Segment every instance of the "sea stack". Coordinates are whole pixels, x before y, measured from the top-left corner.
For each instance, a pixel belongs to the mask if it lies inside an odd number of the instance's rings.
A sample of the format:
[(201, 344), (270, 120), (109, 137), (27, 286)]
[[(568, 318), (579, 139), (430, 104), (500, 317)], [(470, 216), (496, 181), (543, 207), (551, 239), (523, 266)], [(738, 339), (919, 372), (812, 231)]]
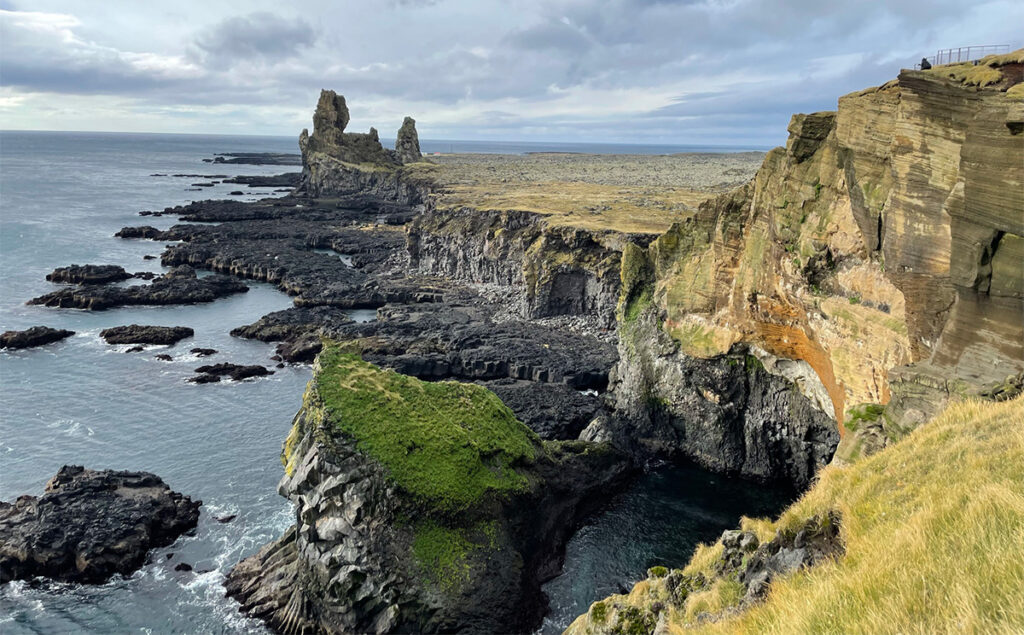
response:
[(397, 134), (395, 150), (398, 155), (399, 160), (404, 164), (420, 161), (422, 157), (419, 144), (417, 131), (415, 127), (415, 120), (411, 117), (406, 116)]

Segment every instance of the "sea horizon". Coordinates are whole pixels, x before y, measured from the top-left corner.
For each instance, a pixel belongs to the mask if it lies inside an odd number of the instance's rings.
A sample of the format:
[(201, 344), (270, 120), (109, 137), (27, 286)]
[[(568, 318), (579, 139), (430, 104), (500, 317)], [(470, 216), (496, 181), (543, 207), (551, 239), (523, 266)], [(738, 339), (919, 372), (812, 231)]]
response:
[[(777, 146), (753, 144), (702, 144), (623, 142), (618, 141), (602, 142), (588, 142), (557, 140), (445, 139), (432, 139), (424, 138), (419, 141), (424, 155), (460, 153), (505, 154), (556, 153), (665, 155), (669, 154), (766, 152)], [(234, 138), (240, 137), (291, 142), (295, 143), (294, 152), (298, 154), (297, 135), (278, 135), (231, 133), (108, 131), (79, 131), (0, 129), (0, 135), (24, 134), (84, 136), (101, 135), (130, 137), (161, 136), (167, 137)], [(382, 144), (389, 147), (394, 146), (395, 138), (381, 137)], [(223, 152), (231, 153), (231, 148), (224, 148)]]

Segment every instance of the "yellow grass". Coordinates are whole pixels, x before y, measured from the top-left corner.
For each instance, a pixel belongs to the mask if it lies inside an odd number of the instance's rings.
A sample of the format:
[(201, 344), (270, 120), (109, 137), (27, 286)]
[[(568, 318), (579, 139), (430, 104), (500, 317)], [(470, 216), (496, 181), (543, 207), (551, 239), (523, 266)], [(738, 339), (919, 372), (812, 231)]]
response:
[(608, 229), (626, 232), (661, 233), (696, 210), (697, 206), (711, 195), (711, 193), (679, 188), (628, 187), (576, 182), (546, 183), (521, 182), (454, 186), (440, 196), (439, 204), (448, 207), (470, 207), (482, 210), (519, 210), (548, 215), (552, 225), (566, 225), (598, 230)]
[[(672, 632), (681, 633), (692, 627), (704, 633), (1024, 633), (1024, 401), (1024, 396), (1005, 403), (961, 402), (895, 445), (852, 465), (826, 467), (816, 485), (774, 522), (744, 520), (744, 526), (768, 540), (778, 528), (796, 528), (809, 517), (831, 510), (840, 511), (846, 556), (773, 583), (767, 601), (734, 617), (707, 625), (693, 622), (693, 603), (706, 602), (709, 608), (720, 608), (723, 590), (692, 594), (682, 612), (673, 612)], [(714, 559), (714, 547), (698, 550), (687, 572), (709, 571)]]

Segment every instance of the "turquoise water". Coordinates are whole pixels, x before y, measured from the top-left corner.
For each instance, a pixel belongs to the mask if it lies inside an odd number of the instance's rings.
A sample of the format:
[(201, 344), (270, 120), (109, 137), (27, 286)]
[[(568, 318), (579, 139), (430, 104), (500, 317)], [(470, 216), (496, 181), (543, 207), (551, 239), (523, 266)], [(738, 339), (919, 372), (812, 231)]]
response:
[[(144, 254), (160, 255), (162, 244), (115, 239), (111, 235), (124, 225), (149, 224), (165, 229), (177, 221), (174, 217), (140, 218), (137, 213), (251, 188), (228, 184), (190, 193), (188, 184), (202, 180), (150, 174), (273, 174), (296, 169), (278, 166), (210, 165), (200, 160), (220, 151), (295, 152), (294, 138), (0, 132), (0, 331), (42, 324), (77, 331), (73, 338), (42, 348), (0, 353), (0, 501), (26, 494), (41, 494), (46, 481), (64, 464), (153, 471), (173, 488), (205, 502), (197, 533), (155, 553), (153, 561), (131, 577), (96, 586), (13, 583), (0, 588), (0, 633), (265, 633), (260, 623), (241, 617), (220, 586), (225, 573), (241, 559), (280, 535), (291, 523), (290, 505), (275, 492), (282, 471), (278, 454), (311, 372), (305, 367), (288, 367), (255, 382), (191, 385), (184, 381), (202, 362), (186, 352), (194, 346), (220, 350), (211, 361), (268, 364), (274, 345), (229, 337), (230, 329), (291, 305), (290, 298), (268, 285), (249, 282), (251, 291), (207, 304), (178, 307), (123, 308), (99, 313), (25, 306), (24, 301), (55, 288), (43, 278), (54, 267), (77, 263), (120, 264), (130, 271), (162, 271), (158, 260), (143, 260)], [(744, 514), (770, 513), (781, 505), (785, 495), (689, 469), (670, 468), (645, 477), (572, 540), (566, 557), (566, 574), (546, 585), (554, 609), (543, 630), (556, 631), (593, 602), (635, 581), (653, 564), (682, 565), (697, 541), (711, 539)], [(132, 323), (191, 326), (197, 335), (170, 348), (156, 347), (131, 355), (98, 339), (101, 328)], [(172, 567), (183, 561), (206, 573), (177, 573)], [(505, 145), (473, 146), (479, 151), (517, 151)], [(232, 523), (217, 523), (215, 516), (238, 514)], [(171, 363), (153, 359), (163, 351), (175, 357)], [(372, 312), (356, 312), (355, 319), (372, 319)]]

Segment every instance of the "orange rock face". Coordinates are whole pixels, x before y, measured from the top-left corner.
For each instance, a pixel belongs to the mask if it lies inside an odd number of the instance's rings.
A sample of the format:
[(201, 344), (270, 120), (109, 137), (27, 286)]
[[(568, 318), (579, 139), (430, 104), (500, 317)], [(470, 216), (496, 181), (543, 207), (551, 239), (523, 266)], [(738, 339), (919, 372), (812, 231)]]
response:
[(692, 218), (673, 227), (633, 259), (646, 258), (643, 266), (623, 260), (624, 297), (640, 297), (639, 287), (647, 288), (663, 327), (689, 356), (710, 357), (726, 353), (735, 343), (753, 344), (776, 356), (807, 362), (831, 398), (835, 418), (842, 428), (845, 409), (856, 404), (890, 402), (886, 423), (895, 434), (921, 422), (951, 398), (972, 393), (1024, 370), (1024, 95), (1021, 89), (1023, 51), (985, 60), (987, 75), (943, 67), (924, 72), (904, 71), (896, 81), (840, 98), (837, 112), (794, 116), (787, 146), (770, 151), (752, 184), (706, 202)]

